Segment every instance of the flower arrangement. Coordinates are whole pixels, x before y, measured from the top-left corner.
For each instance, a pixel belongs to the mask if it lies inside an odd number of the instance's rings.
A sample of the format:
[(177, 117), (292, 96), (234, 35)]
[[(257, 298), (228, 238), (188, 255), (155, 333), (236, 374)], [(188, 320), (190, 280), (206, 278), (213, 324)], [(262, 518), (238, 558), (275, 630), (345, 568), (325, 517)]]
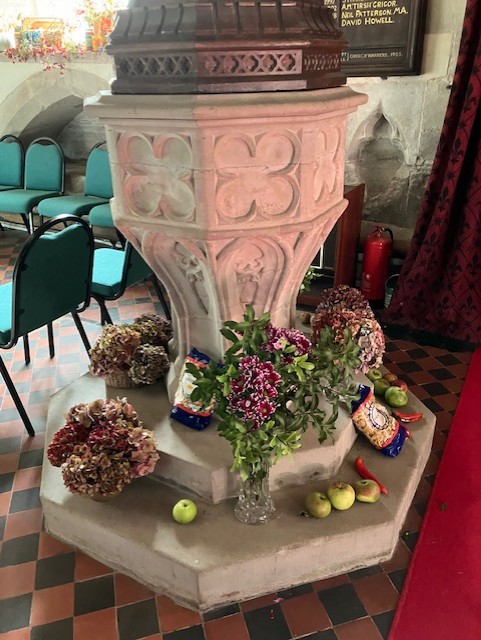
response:
[[(233, 344), (225, 351), (223, 364), (212, 363), (200, 369), (192, 365), (186, 367), (196, 380), (191, 400), (215, 401), (215, 412), (220, 419), (218, 433), (230, 442), (234, 459), (232, 470), (238, 471), (243, 479), (253, 476), (264, 476), (268, 467), (284, 456), (290, 454), (301, 446), (301, 437), (310, 424), (316, 429), (321, 443), (331, 434), (337, 418), (339, 400), (357, 396), (350, 373), (359, 366), (359, 347), (351, 338), (347, 329), (342, 343), (336, 342), (334, 331), (328, 327), (317, 333), (317, 343), (313, 343), (301, 332), (273, 326), (268, 312), (256, 319), (253, 307), (248, 305), (242, 322), (226, 322), (221, 330), (223, 336)], [(322, 406), (322, 398), (326, 397), (331, 406), (329, 415)]]
[(355, 371), (365, 373), (371, 368), (378, 368), (382, 363), (382, 359), (385, 349), (385, 340), (383, 332), (372, 311), (368, 302), (358, 290), (344, 285), (323, 291), (315, 314), (312, 321), (313, 339), (316, 340), (322, 330), (327, 327), (331, 328), (334, 333), (334, 339), (337, 344), (343, 344), (347, 330), (359, 347), (360, 364)]
[(112, 24), (114, 16), (117, 10), (125, 7), (126, 3), (125, 0), (83, 0), (78, 8), (77, 13), (89, 26), (94, 27), (100, 25), (102, 33), (109, 33), (112, 28)]
[(66, 425), (56, 432), (47, 450), (47, 457), (52, 465), (61, 468), (64, 483), (70, 492), (93, 497), (103, 497), (114, 496), (134, 479), (152, 473), (159, 457), (152, 432), (144, 428), (134, 408), (124, 398), (115, 400), (97, 400), (88, 404), (79, 404), (72, 407), (65, 417)]
[(109, 325), (104, 327), (100, 336), (90, 351), (90, 372), (95, 376), (106, 377), (109, 382), (109, 376), (116, 374), (124, 374), (134, 384), (151, 384), (166, 373), (170, 366), (170, 362), (166, 350), (168, 341), (172, 336), (171, 322), (152, 314), (144, 314), (134, 320), (133, 324)]

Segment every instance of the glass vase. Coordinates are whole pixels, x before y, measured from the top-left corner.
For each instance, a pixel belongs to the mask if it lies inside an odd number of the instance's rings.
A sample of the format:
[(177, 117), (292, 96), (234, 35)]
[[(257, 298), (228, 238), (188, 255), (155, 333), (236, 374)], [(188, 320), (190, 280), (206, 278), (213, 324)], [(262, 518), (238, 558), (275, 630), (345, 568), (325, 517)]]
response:
[(269, 467), (265, 467), (262, 471), (255, 474), (250, 474), (245, 480), (241, 480), (240, 494), (234, 512), (237, 519), (244, 524), (265, 524), (272, 518), (275, 512), (275, 506), (270, 495), (269, 482)]

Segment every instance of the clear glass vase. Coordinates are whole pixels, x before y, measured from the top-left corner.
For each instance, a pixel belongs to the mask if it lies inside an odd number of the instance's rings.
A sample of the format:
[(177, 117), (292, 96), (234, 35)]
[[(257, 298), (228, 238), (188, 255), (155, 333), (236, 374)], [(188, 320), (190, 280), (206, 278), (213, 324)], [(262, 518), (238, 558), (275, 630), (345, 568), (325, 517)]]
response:
[(262, 471), (255, 474), (250, 474), (245, 481), (241, 479), (241, 486), (238, 501), (234, 510), (235, 515), (239, 521), (245, 524), (265, 524), (272, 518), (275, 512), (275, 506), (270, 495), (269, 482), (269, 472), (270, 468), (266, 467)]

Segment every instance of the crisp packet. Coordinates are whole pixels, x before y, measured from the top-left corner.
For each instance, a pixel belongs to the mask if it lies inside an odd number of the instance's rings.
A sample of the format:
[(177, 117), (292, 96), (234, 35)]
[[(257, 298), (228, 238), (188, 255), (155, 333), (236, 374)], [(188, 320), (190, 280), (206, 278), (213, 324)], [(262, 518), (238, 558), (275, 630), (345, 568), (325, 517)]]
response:
[(406, 437), (406, 429), (391, 414), (389, 410), (383, 405), (375, 400), (373, 390), (368, 386), (360, 384), (358, 390), (359, 398), (351, 403), (352, 411), (352, 419), (357, 430), (365, 436), (373, 446), (379, 450), (385, 455), (392, 457), (396, 457), (401, 451)]
[(214, 402), (213, 400), (206, 404), (201, 401), (192, 401), (190, 397), (195, 385), (195, 377), (186, 370), (186, 363), (190, 363), (200, 368), (208, 366), (210, 358), (206, 355), (193, 348), (186, 357), (181, 371), (179, 385), (175, 395), (170, 417), (182, 423), (187, 426), (197, 430), (203, 430), (209, 425), (214, 408)]

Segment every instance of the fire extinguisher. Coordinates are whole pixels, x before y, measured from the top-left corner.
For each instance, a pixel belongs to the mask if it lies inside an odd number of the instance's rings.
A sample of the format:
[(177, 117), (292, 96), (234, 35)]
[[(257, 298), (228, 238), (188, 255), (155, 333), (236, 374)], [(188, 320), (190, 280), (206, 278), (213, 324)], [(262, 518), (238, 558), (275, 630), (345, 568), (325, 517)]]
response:
[(387, 278), (389, 266), (389, 261), (392, 249), (393, 241), (392, 229), (376, 226), (373, 232), (366, 237), (364, 244), (364, 250), (361, 279), (361, 293), (370, 301), (384, 300), (385, 292), (385, 285)]

